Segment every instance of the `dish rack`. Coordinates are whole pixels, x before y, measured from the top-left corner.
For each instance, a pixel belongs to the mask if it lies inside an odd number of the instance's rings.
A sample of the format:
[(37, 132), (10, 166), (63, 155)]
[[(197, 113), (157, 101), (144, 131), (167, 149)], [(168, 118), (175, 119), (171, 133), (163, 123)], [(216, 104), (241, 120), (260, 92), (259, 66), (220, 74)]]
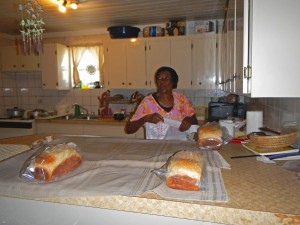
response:
[(261, 136), (252, 134), (248, 135), (248, 136), (255, 146), (263, 148), (279, 148), (289, 146), (295, 143), (298, 136), (298, 132), (292, 132), (290, 133), (278, 135), (268, 136)]

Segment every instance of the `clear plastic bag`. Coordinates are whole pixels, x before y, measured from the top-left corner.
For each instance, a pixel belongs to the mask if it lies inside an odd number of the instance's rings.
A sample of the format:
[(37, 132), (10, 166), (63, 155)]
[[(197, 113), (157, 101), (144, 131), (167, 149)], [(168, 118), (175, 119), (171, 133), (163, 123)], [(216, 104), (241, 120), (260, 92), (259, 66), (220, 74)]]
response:
[(205, 165), (202, 153), (199, 151), (188, 151), (182, 150), (184, 151), (178, 151), (167, 160), (166, 164), (159, 169), (153, 170), (152, 172), (165, 181), (167, 186), (173, 189), (192, 191), (198, 191), (206, 187), (203, 185), (205, 177), (204, 175)]
[(209, 122), (204, 125), (198, 128), (197, 135), (196, 139), (198, 146), (201, 150), (218, 150), (222, 147), (221, 146), (228, 143), (232, 137), (229, 134), (226, 128), (220, 126), (220, 124), (216, 122)]
[(82, 157), (80, 153), (80, 150), (75, 143), (71, 142), (65, 142), (64, 139), (59, 139), (59, 140), (48, 143), (41, 145), (37, 145), (36, 151), (25, 161), (20, 171), (19, 176), (27, 181), (35, 182), (40, 183), (46, 183), (61, 180), (76, 174), (76, 169), (81, 165), (82, 161)]

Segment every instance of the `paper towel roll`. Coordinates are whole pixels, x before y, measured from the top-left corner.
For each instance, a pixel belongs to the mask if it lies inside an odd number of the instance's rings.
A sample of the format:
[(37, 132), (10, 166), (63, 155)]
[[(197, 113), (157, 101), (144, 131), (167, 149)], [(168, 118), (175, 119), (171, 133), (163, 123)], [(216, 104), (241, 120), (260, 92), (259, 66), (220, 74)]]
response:
[(263, 126), (263, 112), (261, 111), (247, 111), (246, 118), (246, 134), (248, 134), (254, 132), (260, 131), (259, 128)]

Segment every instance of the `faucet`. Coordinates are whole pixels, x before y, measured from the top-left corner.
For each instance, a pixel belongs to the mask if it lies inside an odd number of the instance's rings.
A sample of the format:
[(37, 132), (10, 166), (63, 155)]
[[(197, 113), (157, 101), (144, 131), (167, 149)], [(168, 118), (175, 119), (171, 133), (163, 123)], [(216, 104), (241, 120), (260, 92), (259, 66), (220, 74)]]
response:
[[(78, 115), (82, 114), (80, 112), (80, 108), (86, 111), (86, 115), (89, 115), (88, 110), (85, 108), (81, 106), (77, 103), (76, 103), (72, 106), (75, 106), (75, 115), (80, 114)], [(77, 111), (76, 109), (77, 107)]]

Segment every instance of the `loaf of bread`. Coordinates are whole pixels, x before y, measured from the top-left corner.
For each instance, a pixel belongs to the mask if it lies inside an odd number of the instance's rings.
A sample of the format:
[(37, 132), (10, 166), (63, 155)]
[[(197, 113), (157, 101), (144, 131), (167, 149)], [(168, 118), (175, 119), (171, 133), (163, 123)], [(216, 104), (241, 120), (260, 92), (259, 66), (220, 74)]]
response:
[(58, 144), (50, 147), (41, 153), (37, 155), (34, 164), (34, 175), (35, 179), (45, 181), (51, 181), (68, 173), (76, 169), (82, 163), (82, 158), (80, 154), (74, 149), (65, 144)]
[(217, 123), (212, 122), (212, 123), (205, 124), (204, 126), (198, 128), (197, 134), (197, 138), (198, 146), (200, 149), (219, 149), (222, 143), (222, 130), (219, 124)]
[(200, 188), (200, 183), (202, 174), (203, 166), (203, 156), (199, 153), (190, 152), (186, 151), (182, 151), (175, 155), (170, 161), (167, 168), (166, 183), (168, 187), (175, 189), (183, 190), (198, 191)]

